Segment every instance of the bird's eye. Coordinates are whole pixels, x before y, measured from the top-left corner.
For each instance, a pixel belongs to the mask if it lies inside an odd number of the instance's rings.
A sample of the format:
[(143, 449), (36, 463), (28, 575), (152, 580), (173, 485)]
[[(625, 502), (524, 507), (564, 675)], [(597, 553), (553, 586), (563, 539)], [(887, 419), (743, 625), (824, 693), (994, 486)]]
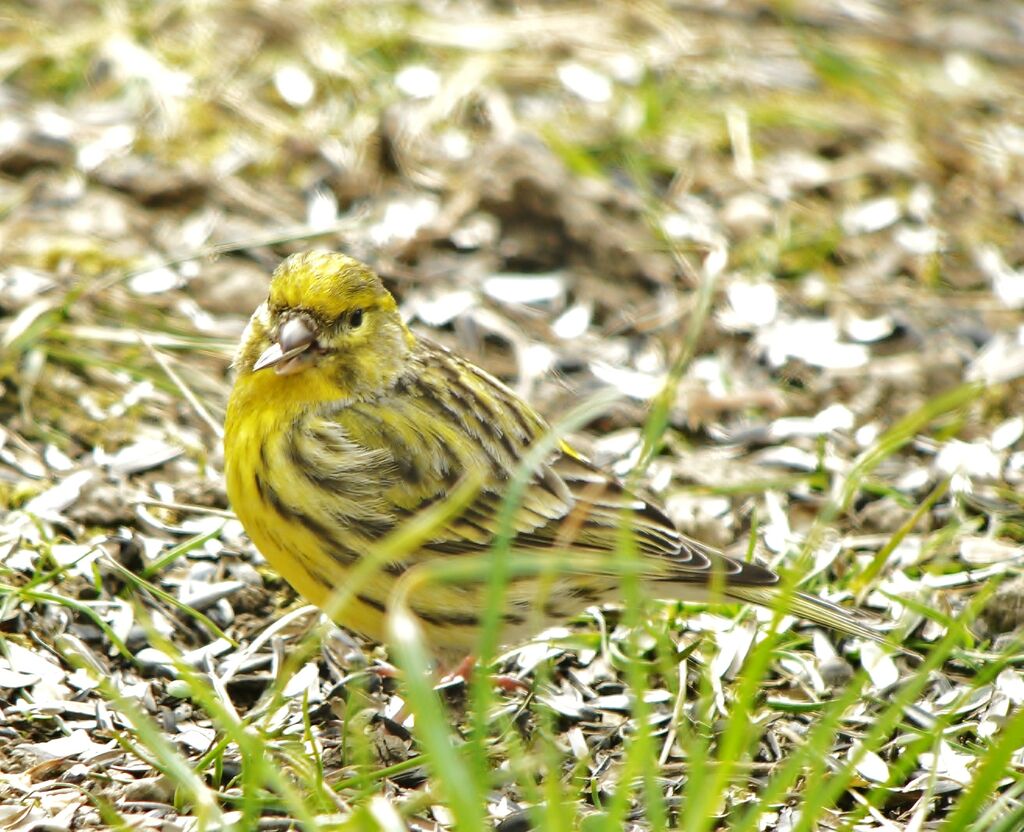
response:
[(357, 328), (362, 324), (364, 315), (363, 309), (355, 309), (350, 313), (349, 320), (349, 324), (350, 328)]

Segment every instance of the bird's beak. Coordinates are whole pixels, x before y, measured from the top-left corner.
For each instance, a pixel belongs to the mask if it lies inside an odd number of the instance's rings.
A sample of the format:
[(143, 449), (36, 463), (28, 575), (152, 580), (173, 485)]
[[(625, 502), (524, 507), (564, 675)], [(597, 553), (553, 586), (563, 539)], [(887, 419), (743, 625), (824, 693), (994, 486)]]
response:
[(308, 324), (299, 318), (290, 318), (279, 327), (278, 340), (262, 353), (253, 366), (253, 372), (273, 366), (277, 374), (285, 375), (300, 371), (308, 364), (303, 355), (315, 342), (315, 336)]

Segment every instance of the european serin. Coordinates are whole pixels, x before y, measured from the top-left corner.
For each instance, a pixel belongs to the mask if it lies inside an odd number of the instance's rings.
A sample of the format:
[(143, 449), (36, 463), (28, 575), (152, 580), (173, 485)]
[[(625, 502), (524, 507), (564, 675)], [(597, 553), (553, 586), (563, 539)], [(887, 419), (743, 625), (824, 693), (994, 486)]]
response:
[[(301, 595), (323, 607), (366, 550), (422, 510), (443, 501), (467, 475), (482, 483), (469, 503), (414, 550), (390, 561), (358, 591), (338, 622), (377, 641), (385, 640), (385, 618), (391, 592), (404, 572), (421, 562), (489, 552), (510, 478), (532, 444), (549, 430), (531, 406), (486, 372), (406, 327), (391, 296), (372, 269), (340, 253), (313, 251), (286, 259), (273, 274), (268, 299), (252, 315), (234, 362), (237, 376), (227, 412), (225, 439), (227, 491), (235, 511), (256, 546)], [(617, 562), (623, 522), (628, 522), (646, 588), (654, 597), (710, 601), (714, 575), (715, 599), (771, 605), (781, 593), (777, 574), (761, 566), (726, 557), (682, 535), (658, 506), (627, 491), (617, 479), (588, 462), (564, 444), (532, 476), (515, 516), (511, 550), (537, 556), (578, 553), (577, 569), (547, 581), (520, 573), (508, 583), (501, 640), (511, 643), (530, 634), (530, 624), (555, 625), (591, 605), (620, 600), (622, 575), (599, 564)], [(486, 584), (475, 581), (439, 584), (410, 598), (432, 648), (447, 658), (474, 650)], [(840, 607), (809, 594), (789, 592), (786, 611), (846, 633), (876, 640), (878, 635)]]

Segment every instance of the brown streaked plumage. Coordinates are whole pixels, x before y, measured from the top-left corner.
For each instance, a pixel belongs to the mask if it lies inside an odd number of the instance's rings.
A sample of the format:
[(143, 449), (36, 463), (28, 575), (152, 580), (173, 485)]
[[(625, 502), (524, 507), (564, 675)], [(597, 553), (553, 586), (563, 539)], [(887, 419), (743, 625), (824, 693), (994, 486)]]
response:
[[(525, 401), (482, 369), (406, 329), (392, 297), (369, 268), (341, 254), (315, 251), (286, 259), (274, 273), (268, 299), (253, 315), (236, 356), (237, 378), (228, 409), (225, 438), (227, 488), (233, 507), (255, 544), (273, 566), (313, 603), (324, 606), (368, 547), (423, 510), (444, 500), (466, 476), (483, 484), (472, 501), (415, 550), (394, 559), (359, 590), (340, 623), (377, 640), (384, 640), (386, 607), (396, 582), (411, 566), (434, 559), (487, 554), (497, 532), (502, 501), (517, 466), (549, 427)], [(645, 585), (654, 597), (709, 601), (711, 583), (721, 587), (720, 599), (770, 605), (781, 594), (777, 575), (760, 565), (733, 560), (682, 535), (657, 504), (634, 493), (563, 444), (533, 475), (514, 517), (513, 550), (538, 556), (574, 553), (580, 558), (575, 572), (541, 578), (518, 576), (509, 582), (503, 618), (506, 643), (528, 636), (531, 625), (556, 623), (595, 603), (615, 602), (622, 588), (615, 553), (622, 540), (621, 524), (628, 521)], [(433, 647), (441, 654), (466, 653), (474, 648), (485, 588), (481, 582), (439, 585), (410, 599)], [(797, 592), (788, 594), (788, 612), (850, 634), (878, 640), (878, 634), (847, 611), (812, 595)]]

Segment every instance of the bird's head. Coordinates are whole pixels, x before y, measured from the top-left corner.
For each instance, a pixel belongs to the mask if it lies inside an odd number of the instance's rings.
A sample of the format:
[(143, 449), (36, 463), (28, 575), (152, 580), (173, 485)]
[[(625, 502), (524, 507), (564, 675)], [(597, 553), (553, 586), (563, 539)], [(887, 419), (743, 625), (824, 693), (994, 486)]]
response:
[(244, 334), (234, 363), (241, 376), (261, 373), (294, 378), (295, 383), (314, 382), (335, 386), (337, 399), (367, 397), (386, 388), (402, 369), (415, 340), (400, 318), (395, 300), (371, 268), (341, 253), (316, 250), (289, 257), (274, 271), (267, 300), (254, 313)]

